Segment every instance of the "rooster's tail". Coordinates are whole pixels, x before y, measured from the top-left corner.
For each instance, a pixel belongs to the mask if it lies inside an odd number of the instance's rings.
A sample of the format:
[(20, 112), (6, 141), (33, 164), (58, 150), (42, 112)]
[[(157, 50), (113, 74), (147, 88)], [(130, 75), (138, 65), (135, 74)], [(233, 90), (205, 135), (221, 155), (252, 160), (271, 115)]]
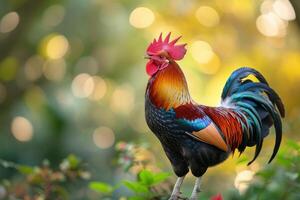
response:
[[(256, 148), (254, 158), (247, 164), (251, 164), (258, 156), (261, 150), (264, 137), (268, 135), (270, 127), (274, 124), (276, 136), (275, 144), (273, 152), (269, 162), (270, 163), (276, 155), (280, 146), (282, 135), (282, 125), (281, 118), (283, 118), (285, 114), (284, 106), (279, 96), (268, 84), (264, 77), (259, 72), (254, 69), (246, 67), (243, 67), (233, 72), (226, 83), (222, 93), (222, 102), (226, 102), (234, 106), (237, 112), (244, 116), (241, 122), (243, 129), (243, 141), (237, 149), (242, 153), (247, 146), (252, 146), (256, 145)], [(254, 82), (247, 77), (251, 74), (257, 78), (258, 82)]]

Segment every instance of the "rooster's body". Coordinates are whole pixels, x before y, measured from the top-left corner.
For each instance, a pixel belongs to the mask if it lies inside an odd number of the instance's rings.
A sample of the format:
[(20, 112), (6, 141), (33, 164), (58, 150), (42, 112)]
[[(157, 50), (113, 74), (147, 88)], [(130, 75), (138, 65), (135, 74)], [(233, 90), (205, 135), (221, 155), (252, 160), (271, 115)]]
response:
[[(179, 177), (174, 188), (171, 199), (177, 199), (179, 195), (179, 189), (184, 177), (190, 169), (193, 175), (198, 177), (191, 199), (196, 199), (200, 186), (200, 178), (206, 171), (208, 167), (216, 165), (222, 162), (236, 149), (242, 153), (247, 146), (256, 146), (255, 156), (249, 164), (254, 161), (259, 154), (262, 146), (263, 139), (268, 135), (270, 127), (274, 124), (276, 132), (276, 140), (274, 149), (270, 161), (275, 157), (280, 145), (282, 132), (280, 116), (284, 116), (284, 107), (278, 95), (269, 87), (267, 82), (261, 74), (255, 70), (250, 68), (241, 68), (232, 73), (227, 82), (223, 90), (222, 97), (222, 102), (220, 107), (210, 107), (198, 104), (193, 101), (189, 93), (187, 83), (183, 73), (178, 65), (175, 61), (182, 59), (185, 53), (184, 45), (179, 45), (175, 46), (176, 40), (169, 42), (170, 33), (163, 42), (161, 36), (158, 41), (154, 40), (147, 50), (150, 60), (147, 65), (147, 71), (150, 76), (145, 97), (145, 111), (147, 124), (160, 141), (167, 156), (172, 164), (175, 174)], [(260, 82), (254, 82), (246, 77), (253, 74)]]

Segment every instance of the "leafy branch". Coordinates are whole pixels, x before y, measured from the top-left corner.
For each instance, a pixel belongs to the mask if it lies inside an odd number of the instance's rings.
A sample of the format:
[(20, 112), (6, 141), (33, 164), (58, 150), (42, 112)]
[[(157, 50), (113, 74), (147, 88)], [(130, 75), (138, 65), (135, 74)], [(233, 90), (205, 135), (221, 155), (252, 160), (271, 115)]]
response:
[(133, 193), (128, 199), (130, 200), (159, 199), (167, 195), (167, 191), (163, 191), (161, 192), (157, 191), (156, 186), (158, 186), (169, 178), (171, 174), (169, 173), (161, 172), (155, 173), (145, 169), (138, 173), (136, 181), (131, 181), (125, 180), (120, 182), (122, 183), (115, 186), (113, 186), (103, 182), (92, 182), (89, 184), (89, 188), (97, 192), (103, 196), (101, 197), (112, 198), (113, 198), (113, 192), (119, 189), (119, 187), (124, 186)]

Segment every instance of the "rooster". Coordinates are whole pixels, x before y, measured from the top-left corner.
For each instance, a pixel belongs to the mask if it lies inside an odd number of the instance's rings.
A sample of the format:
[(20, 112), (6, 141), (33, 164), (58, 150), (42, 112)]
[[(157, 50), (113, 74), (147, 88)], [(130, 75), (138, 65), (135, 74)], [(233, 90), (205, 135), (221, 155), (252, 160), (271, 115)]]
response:
[[(171, 32), (163, 39), (162, 34), (149, 45), (146, 52), (146, 58), (150, 60), (146, 63), (146, 72), (150, 77), (147, 86), (145, 96), (145, 115), (146, 121), (149, 127), (159, 140), (168, 158), (172, 165), (174, 172), (178, 177), (169, 200), (180, 199), (180, 188), (185, 176), (190, 170), (196, 178), (195, 184), (190, 199), (194, 200), (198, 199), (200, 188), (201, 178), (208, 168), (221, 163), (227, 159), (229, 155), (237, 149), (240, 153), (244, 152), (245, 148), (255, 146), (255, 155), (248, 165), (252, 163), (257, 157), (261, 150), (264, 138), (269, 134), (270, 127), (274, 125), (275, 129), (275, 143), (273, 151), (269, 161), (269, 164), (276, 155), (280, 146), (282, 135), (282, 124), (281, 119), (285, 114), (283, 103), (278, 95), (268, 84), (266, 80), (259, 72), (254, 69), (246, 67), (239, 68), (231, 74), (224, 87), (221, 98), (221, 103), (219, 107), (213, 107), (197, 104), (191, 97), (189, 93), (187, 82), (183, 73), (176, 61), (182, 60), (186, 53), (186, 44), (176, 44), (180, 37), (170, 41)], [(253, 81), (249, 79), (249, 75), (254, 75), (258, 81)]]

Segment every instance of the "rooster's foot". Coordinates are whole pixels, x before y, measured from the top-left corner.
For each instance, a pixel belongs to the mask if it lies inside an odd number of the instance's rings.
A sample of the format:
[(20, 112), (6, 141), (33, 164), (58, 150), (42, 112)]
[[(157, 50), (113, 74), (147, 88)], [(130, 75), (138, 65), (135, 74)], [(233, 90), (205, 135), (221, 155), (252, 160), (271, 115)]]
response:
[(184, 178), (184, 176), (182, 177), (178, 177), (178, 178), (175, 184), (170, 198), (168, 199), (171, 200), (176, 200), (183, 199), (180, 197), (181, 191), (180, 193), (180, 188)]
[(198, 177), (195, 182), (194, 188), (191, 196), (189, 200), (198, 200), (199, 198), (199, 194), (201, 190), (200, 189), (201, 177)]
[(176, 195), (170, 195), (172, 196), (168, 199), (171, 200), (188, 200), (188, 198), (184, 197), (179, 194), (174, 194)]

